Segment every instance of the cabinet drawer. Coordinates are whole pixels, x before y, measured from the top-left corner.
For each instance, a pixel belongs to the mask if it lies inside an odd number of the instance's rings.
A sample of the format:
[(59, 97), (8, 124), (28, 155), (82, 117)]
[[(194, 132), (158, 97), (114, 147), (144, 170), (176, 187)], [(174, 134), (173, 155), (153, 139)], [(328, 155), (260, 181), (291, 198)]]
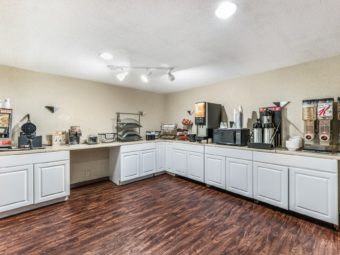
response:
[(215, 146), (206, 146), (205, 151), (207, 154), (223, 156), (233, 158), (248, 160), (252, 160), (253, 156), (252, 155), (252, 151), (241, 149), (224, 148), (219, 146), (213, 147)]
[(120, 149), (120, 150), (122, 153), (129, 152), (140, 151), (145, 150), (156, 149), (156, 143), (154, 142), (149, 142), (145, 143), (135, 144), (122, 145)]
[(22, 165), (41, 163), (45, 162), (49, 162), (65, 160), (69, 160), (70, 156), (70, 155), (69, 151), (60, 151), (56, 152), (38, 152), (30, 154), (16, 155), (4, 156), (0, 156), (0, 168), (3, 167), (8, 167)]
[(179, 150), (189, 151), (193, 152), (202, 153), (204, 152), (204, 145), (197, 144), (193, 144), (185, 143), (174, 142), (173, 144), (173, 148)]
[(303, 156), (287, 155), (275, 153), (258, 152), (254, 152), (253, 157), (254, 161), (272, 164), (279, 165), (295, 167), (300, 168), (312, 169), (325, 172), (337, 173), (338, 169), (338, 160), (316, 158)]

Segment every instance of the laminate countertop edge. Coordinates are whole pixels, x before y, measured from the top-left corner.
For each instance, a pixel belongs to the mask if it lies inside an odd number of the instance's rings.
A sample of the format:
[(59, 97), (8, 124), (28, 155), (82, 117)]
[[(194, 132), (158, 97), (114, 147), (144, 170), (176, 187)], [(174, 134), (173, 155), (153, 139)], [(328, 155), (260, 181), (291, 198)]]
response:
[(289, 151), (281, 148), (270, 150), (252, 148), (236, 146), (228, 145), (222, 145), (210, 143), (203, 143), (183, 141), (173, 140), (154, 140), (146, 141), (146, 140), (131, 142), (124, 142), (102, 143), (90, 145), (88, 144), (71, 145), (47, 146), (43, 149), (23, 150), (4, 150), (0, 151), (0, 157), (3, 156), (20, 155), (27, 154), (42, 153), (64, 151), (75, 151), (93, 149), (108, 148), (119, 147), (125, 145), (130, 145), (157, 142), (155, 143), (163, 142), (174, 143), (178, 143), (211, 147), (224, 148), (249, 151), (279, 154), (310, 157), (327, 159), (340, 160), (340, 153), (327, 153), (323, 152), (303, 151)]

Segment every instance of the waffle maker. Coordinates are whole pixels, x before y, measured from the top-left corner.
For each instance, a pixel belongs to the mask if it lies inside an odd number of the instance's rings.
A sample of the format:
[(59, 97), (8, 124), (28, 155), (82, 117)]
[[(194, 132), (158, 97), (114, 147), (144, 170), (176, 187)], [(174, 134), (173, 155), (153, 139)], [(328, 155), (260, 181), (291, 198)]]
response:
[(21, 130), (20, 135), (18, 139), (18, 147), (21, 148), (30, 148), (28, 149), (38, 148), (42, 147), (42, 136), (36, 136), (36, 127), (30, 120), (30, 116), (28, 113), (24, 118), (24, 119), (27, 118), (27, 122), (21, 126)]

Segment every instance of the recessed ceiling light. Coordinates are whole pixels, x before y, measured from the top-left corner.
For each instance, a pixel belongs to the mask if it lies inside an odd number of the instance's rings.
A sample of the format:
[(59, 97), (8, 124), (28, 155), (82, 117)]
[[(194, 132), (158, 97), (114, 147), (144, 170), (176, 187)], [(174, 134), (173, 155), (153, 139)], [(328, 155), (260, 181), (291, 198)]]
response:
[(99, 55), (102, 59), (106, 60), (110, 60), (114, 57), (113, 56), (111, 53), (107, 52), (101, 52), (103, 53), (99, 53), (101, 54)]
[(221, 19), (227, 19), (229, 18), (236, 12), (237, 8), (236, 4), (235, 4), (231, 2), (227, 1), (220, 3), (220, 4), (216, 10), (215, 13), (216, 16)]

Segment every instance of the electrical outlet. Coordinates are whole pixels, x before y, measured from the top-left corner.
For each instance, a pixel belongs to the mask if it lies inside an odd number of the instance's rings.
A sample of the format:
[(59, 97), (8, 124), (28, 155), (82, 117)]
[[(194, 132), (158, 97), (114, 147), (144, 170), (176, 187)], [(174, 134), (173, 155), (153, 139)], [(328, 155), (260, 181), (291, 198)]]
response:
[(90, 177), (91, 175), (91, 170), (90, 169), (86, 169), (85, 172), (85, 177)]

